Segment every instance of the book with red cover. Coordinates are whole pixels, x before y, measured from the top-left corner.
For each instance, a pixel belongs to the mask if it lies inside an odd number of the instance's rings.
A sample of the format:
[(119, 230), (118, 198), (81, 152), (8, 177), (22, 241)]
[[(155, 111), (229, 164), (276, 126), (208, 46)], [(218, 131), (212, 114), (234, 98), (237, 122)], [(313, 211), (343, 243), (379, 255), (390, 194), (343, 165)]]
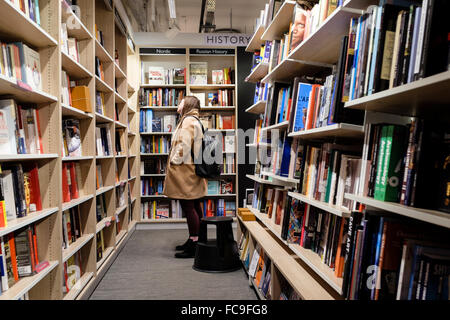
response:
[(7, 236), (8, 238), (9, 245), (11, 257), (12, 268), (15, 281), (18, 281), (19, 279), (18, 273), (16, 253), (15, 244), (14, 233), (12, 232)]
[(69, 187), (70, 189), (70, 191), (71, 199), (75, 199), (79, 198), (79, 193), (78, 189), (76, 171), (75, 166), (75, 162), (71, 162), (67, 164), (69, 169), (70, 175), (70, 179), (71, 183)]
[(71, 201), (69, 187), (69, 183), (68, 179), (70, 179), (70, 175), (68, 178), (67, 173), (67, 165), (64, 161), (62, 164), (62, 186), (63, 198), (63, 202), (69, 202)]
[(29, 171), (31, 180), (31, 187), (30, 198), (31, 196), (30, 203), (31, 203), (36, 205), (36, 211), (41, 211), (42, 209), (42, 201), (40, 191), (38, 168), (37, 164), (35, 163)]
[(222, 116), (223, 125), (223, 129), (233, 129), (234, 127), (234, 116), (232, 115), (228, 115), (226, 116)]

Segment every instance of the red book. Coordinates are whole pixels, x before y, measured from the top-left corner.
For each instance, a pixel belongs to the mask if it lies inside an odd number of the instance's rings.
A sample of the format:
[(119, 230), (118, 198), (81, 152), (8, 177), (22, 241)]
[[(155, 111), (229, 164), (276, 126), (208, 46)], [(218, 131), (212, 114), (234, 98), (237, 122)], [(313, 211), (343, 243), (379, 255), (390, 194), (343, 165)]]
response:
[(15, 63), (16, 76), (17, 80), (21, 80), (22, 82), (21, 64), (24, 61), (20, 61), (20, 57), (19, 48), (15, 45), (11, 45), (13, 46)]
[(67, 165), (64, 161), (62, 164), (62, 186), (63, 198), (63, 202), (70, 202), (71, 200), (69, 188), (69, 182), (70, 176), (67, 176)]
[[(35, 262), (37, 266), (39, 263), (38, 253), (37, 240), (36, 231), (36, 227), (37, 226), (33, 225), (33, 242), (34, 246)], [(36, 268), (37, 270), (37, 267)]]
[(305, 211), (303, 216), (302, 227), (301, 235), (300, 246), (303, 247), (304, 247), (304, 240), (306, 233), (306, 227), (305, 225), (307, 216), (309, 215), (309, 205), (307, 204), (305, 204)]
[(70, 162), (68, 165), (68, 166), (70, 173), (70, 182), (71, 180), (70, 189), (71, 199), (75, 199), (79, 198), (79, 193), (77, 183), (75, 167), (75, 163), (74, 162)]
[(30, 171), (31, 182), (30, 203), (34, 203), (36, 206), (36, 211), (41, 211), (42, 209), (42, 201), (40, 191), (39, 177), (37, 164), (34, 164), (31, 170)]
[(13, 274), (15, 281), (18, 281), (19, 279), (17, 265), (16, 252), (15, 248), (15, 244), (14, 233), (10, 233), (8, 236), (9, 247), (10, 247), (11, 260), (13, 272)]
[(229, 115), (225, 116), (222, 116), (223, 125), (223, 129), (233, 129), (233, 116)]

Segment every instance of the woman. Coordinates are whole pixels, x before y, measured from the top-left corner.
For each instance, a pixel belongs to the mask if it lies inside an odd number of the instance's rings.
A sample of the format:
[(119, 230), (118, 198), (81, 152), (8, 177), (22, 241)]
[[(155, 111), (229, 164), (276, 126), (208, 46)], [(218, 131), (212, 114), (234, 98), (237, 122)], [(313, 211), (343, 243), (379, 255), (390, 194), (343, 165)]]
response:
[(196, 245), (198, 238), (200, 223), (202, 216), (202, 211), (200, 205), (200, 199), (206, 196), (207, 192), (207, 180), (196, 175), (191, 149), (196, 155), (201, 149), (201, 143), (203, 136), (201, 124), (198, 119), (200, 107), (200, 102), (195, 96), (187, 96), (180, 102), (177, 112), (182, 116), (172, 136), (172, 143), (168, 159), (166, 174), (163, 193), (168, 197), (174, 199), (179, 199), (181, 207), (187, 219), (189, 234), (189, 239), (182, 245), (176, 247), (176, 250), (181, 252), (175, 254), (175, 258), (189, 258), (194, 257)]

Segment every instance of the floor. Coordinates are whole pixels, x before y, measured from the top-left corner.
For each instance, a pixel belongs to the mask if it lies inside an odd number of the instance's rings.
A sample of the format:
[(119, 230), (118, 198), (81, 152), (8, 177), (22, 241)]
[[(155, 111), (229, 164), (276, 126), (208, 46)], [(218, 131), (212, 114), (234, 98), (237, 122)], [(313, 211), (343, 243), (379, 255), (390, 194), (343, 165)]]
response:
[(91, 296), (90, 300), (121, 300), (125, 299), (144, 300), (160, 299), (165, 300), (183, 300), (187, 299), (202, 300), (228, 299), (233, 300), (257, 300), (255, 292), (248, 284), (248, 278), (243, 269), (228, 273), (211, 273), (197, 272), (192, 269), (193, 259), (174, 259), (174, 247), (179, 244), (184, 243), (187, 237), (187, 229), (179, 229), (177, 230), (136, 230), (126, 244)]

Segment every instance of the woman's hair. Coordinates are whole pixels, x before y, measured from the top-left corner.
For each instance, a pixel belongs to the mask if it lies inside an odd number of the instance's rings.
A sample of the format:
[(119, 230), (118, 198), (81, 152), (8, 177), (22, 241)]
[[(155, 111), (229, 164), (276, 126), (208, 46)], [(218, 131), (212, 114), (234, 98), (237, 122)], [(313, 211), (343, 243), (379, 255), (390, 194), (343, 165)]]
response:
[(192, 110), (192, 109), (196, 109), (200, 110), (200, 102), (198, 98), (194, 96), (185, 96), (184, 99), (184, 105), (182, 113), (185, 114)]

